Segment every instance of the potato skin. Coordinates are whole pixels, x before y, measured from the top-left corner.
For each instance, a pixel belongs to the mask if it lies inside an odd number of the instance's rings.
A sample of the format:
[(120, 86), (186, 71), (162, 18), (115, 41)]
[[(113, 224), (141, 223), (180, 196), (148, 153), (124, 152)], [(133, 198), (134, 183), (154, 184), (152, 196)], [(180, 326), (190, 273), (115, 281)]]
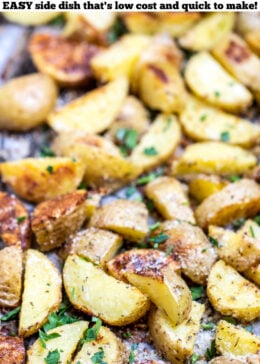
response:
[(46, 120), (48, 114), (51, 112), (55, 105), (57, 96), (57, 88), (53, 80), (49, 77), (42, 74), (36, 73), (29, 75), (13, 79), (0, 88), (0, 129), (3, 129), (15, 131), (26, 131), (37, 126)]
[(23, 339), (18, 337), (6, 336), (0, 336), (0, 360), (1, 364), (23, 364), (25, 359), (25, 349)]

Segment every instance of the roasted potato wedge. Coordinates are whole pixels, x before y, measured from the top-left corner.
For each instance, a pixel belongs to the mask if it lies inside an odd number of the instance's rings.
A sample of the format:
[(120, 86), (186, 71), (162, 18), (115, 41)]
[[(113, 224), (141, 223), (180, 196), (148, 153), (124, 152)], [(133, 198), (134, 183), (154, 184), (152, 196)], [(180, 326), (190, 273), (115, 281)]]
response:
[(96, 210), (90, 220), (89, 225), (94, 227), (113, 231), (123, 236), (123, 238), (127, 239), (134, 242), (142, 242), (148, 233), (148, 212), (144, 204), (140, 202), (125, 200), (116, 200), (107, 204)]
[(85, 209), (86, 219), (89, 220), (100, 205), (101, 200), (104, 194), (91, 191), (90, 192), (89, 190), (87, 199), (85, 202)]
[(244, 329), (237, 327), (234, 325), (223, 320), (221, 320), (218, 324), (216, 332), (216, 346), (218, 353), (225, 354), (237, 356), (243, 356), (249, 354), (257, 354), (260, 349), (260, 338), (250, 333)]
[(9, 185), (15, 192), (19, 196), (31, 202), (39, 202), (57, 197), (61, 195), (74, 191), (82, 180), (84, 172), (84, 167), (82, 163), (68, 158), (50, 158), (28, 158), (18, 161), (12, 162), (8, 162), (0, 164), (0, 173), (1, 171), (3, 181)]
[(254, 145), (259, 137), (260, 133), (260, 129), (258, 125), (251, 123), (250, 121), (231, 114), (227, 113), (200, 101), (197, 99), (192, 97), (188, 97), (185, 103), (185, 106), (180, 116), (180, 121), (187, 136), (196, 141), (222, 141), (225, 137), (226, 143), (234, 144), (246, 147)]
[(49, 125), (58, 133), (74, 133), (78, 131), (86, 133), (98, 133), (103, 131), (109, 127), (120, 112), (122, 106), (128, 91), (128, 81), (124, 78), (120, 78), (105, 85), (87, 93), (54, 112), (49, 115), (48, 120)]
[(125, 363), (125, 353), (123, 349), (123, 346), (121, 342), (116, 336), (109, 328), (102, 326), (99, 332), (97, 339), (90, 342), (84, 343), (82, 347), (73, 360), (72, 364), (93, 364), (93, 357), (96, 353), (100, 351), (104, 353), (103, 358), (104, 362), (108, 364), (121, 364)]
[(165, 162), (171, 155), (175, 150), (180, 142), (181, 136), (181, 132), (180, 127), (175, 116), (171, 115), (160, 114), (155, 120), (151, 126), (148, 132), (141, 138), (140, 142), (134, 150), (130, 158), (131, 161), (136, 165), (142, 168), (143, 171), (146, 171), (157, 166), (161, 163)]
[(228, 182), (215, 175), (206, 175), (200, 174), (198, 175), (193, 177), (189, 183), (189, 194), (193, 197), (198, 201), (201, 202), (208, 197), (224, 188), (228, 183)]
[(25, 266), (24, 289), (22, 297), (22, 302), (19, 321), (19, 336), (27, 337), (33, 334), (46, 323), (48, 315), (59, 308), (61, 301), (61, 289), (62, 283), (60, 274), (57, 269), (49, 259), (43, 254), (36, 250), (29, 249), (26, 254)]
[(139, 166), (135, 166), (132, 162), (123, 158), (118, 150), (113, 143), (100, 136), (94, 135), (74, 135), (69, 134), (60, 134), (54, 141), (52, 148), (57, 154), (74, 158), (81, 161), (85, 166), (85, 176), (84, 178), (86, 185), (96, 189), (103, 188), (108, 192), (119, 189), (121, 187), (138, 176), (141, 172), (141, 168)]
[(86, 218), (85, 209), (85, 203), (87, 196), (87, 192), (83, 190), (78, 190), (68, 194), (43, 202), (36, 207), (33, 213), (32, 220), (32, 229), (36, 237), (36, 239), (42, 251), (46, 251), (51, 250), (63, 244), (68, 237), (78, 231), (83, 224)]
[(229, 184), (220, 191), (210, 196), (203, 201), (196, 210), (195, 215), (198, 223), (202, 228), (206, 228), (209, 225), (222, 225), (242, 217), (247, 217), (254, 216), (260, 209), (260, 188), (253, 180), (243, 179), (235, 183)]
[(251, 153), (237, 146), (228, 145), (220, 142), (202, 142), (189, 145), (179, 159), (173, 162), (172, 167), (172, 171), (173, 175), (179, 176), (199, 174), (201, 173), (208, 174), (226, 175), (235, 174), (240, 174), (252, 168), (256, 165), (256, 157)]
[(97, 46), (91, 45), (83, 41), (77, 41), (65, 39), (61, 36), (48, 33), (36, 33), (31, 38), (29, 46), (29, 50), (33, 61), (38, 70), (44, 74), (46, 74), (55, 80), (60, 86), (73, 86), (73, 87), (87, 84), (92, 79), (93, 75), (90, 66), (90, 61), (100, 50)]
[(23, 249), (29, 248), (31, 240), (31, 233), (30, 220), (28, 212), (22, 202), (17, 199), (14, 195), (10, 195), (4, 192), (0, 192), (0, 234), (1, 238), (6, 245), (10, 246), (15, 245), (19, 246)]
[(55, 105), (57, 96), (57, 87), (51, 78), (45, 75), (36, 73), (16, 78), (9, 81), (0, 88), (0, 129), (4, 129), (14, 131), (26, 131), (39, 125), (46, 120), (47, 116), (53, 109)]
[(160, 177), (146, 185), (145, 190), (146, 196), (154, 202), (155, 206), (165, 219), (171, 220), (172, 219), (178, 219), (188, 221), (195, 224), (195, 220), (193, 212), (189, 205), (189, 201), (186, 195), (183, 187), (179, 181), (171, 177)]
[(192, 306), (191, 311), (187, 319), (180, 324), (176, 326), (171, 322), (164, 312), (159, 309), (152, 310), (149, 316), (149, 329), (154, 343), (156, 347), (170, 363), (176, 364), (181, 363), (185, 363), (186, 361), (193, 353), (196, 336), (199, 331), (201, 318), (205, 310), (205, 306), (196, 302), (192, 302)]
[(206, 280), (217, 257), (217, 254), (204, 233), (198, 226), (195, 226), (188, 222), (179, 220), (174, 220), (170, 221), (167, 221), (161, 224), (160, 228), (168, 237), (165, 243), (160, 245), (160, 248), (166, 252), (170, 252), (170, 256), (179, 262), (183, 273), (194, 282), (198, 284), (205, 284)]
[(0, 250), (0, 267), (1, 271), (0, 276), (0, 306), (5, 307), (14, 307), (18, 306), (20, 301), (22, 290), (22, 277), (23, 265), (22, 267), (23, 258), (22, 251), (20, 247), (16, 246), (11, 246)]
[(210, 364), (243, 364), (243, 362), (237, 359), (230, 358), (229, 356), (221, 356), (217, 357), (213, 359), (208, 363)]
[(241, 276), (238, 272), (221, 260), (219, 260), (213, 267), (208, 278), (207, 293), (209, 299), (214, 308), (222, 314), (234, 317), (242, 321), (250, 321), (260, 317), (260, 290), (253, 284)]
[(60, 14), (60, 12), (54, 11), (23, 11), (21, 15), (21, 11), (12, 11), (10, 12), (4, 12), (4, 17), (8, 19), (9, 21), (28, 26), (33, 26), (45, 24), (49, 22)]
[(251, 267), (242, 273), (247, 277), (245, 278), (247, 278), (255, 283), (259, 286), (260, 286), (260, 264), (258, 264), (256, 265)]
[(234, 25), (235, 21), (235, 14), (232, 12), (213, 12), (204, 17), (197, 23), (179, 38), (179, 42), (182, 47), (189, 50), (194, 51), (203, 51), (212, 49), (215, 45), (221, 41), (232, 29)]
[(144, 35), (128, 34), (120, 38), (120, 40), (101, 52), (97, 55), (91, 60), (91, 66), (94, 74), (96, 78), (105, 81), (111, 81), (121, 76), (125, 76), (130, 78), (136, 63), (143, 49), (148, 45), (150, 38)]
[(200, 52), (193, 56), (187, 63), (185, 71), (185, 79), (189, 87), (197, 96), (213, 105), (230, 112), (238, 113), (248, 108), (252, 102), (252, 95), (245, 86), (240, 83), (230, 76), (218, 62), (207, 52)]
[(46, 333), (49, 335), (54, 334), (58, 334), (59, 336), (45, 342), (46, 348), (43, 347), (40, 339), (37, 339), (27, 352), (28, 358), (27, 364), (43, 364), (47, 363), (47, 359), (51, 352), (58, 351), (59, 354), (58, 361), (59, 364), (67, 364), (71, 359), (73, 354), (76, 349), (77, 345), (84, 334), (88, 327), (88, 322), (84, 321), (79, 321), (69, 324), (60, 326), (50, 330)]
[(96, 265), (103, 266), (111, 259), (113, 258), (116, 253), (122, 245), (122, 238), (118, 235), (114, 233), (100, 229), (92, 227), (81, 231), (71, 236), (66, 243), (61, 253), (62, 257), (65, 258), (70, 254), (76, 254), (86, 259)]
[(247, 42), (253, 51), (259, 56), (260, 56), (260, 29), (254, 29), (256, 30), (249, 31), (245, 36), (245, 38)]
[(95, 266), (91, 263), (84, 260), (76, 255), (71, 255), (66, 260), (63, 272), (64, 285), (67, 294), (72, 304), (78, 309), (86, 313), (97, 316), (110, 325), (119, 326), (125, 325), (136, 321), (145, 314), (149, 307), (149, 299), (137, 289), (108, 275), (103, 271)]
[(0, 358), (1, 364), (24, 364), (25, 356), (25, 350), (23, 340), (22, 338), (9, 336), (0, 336)]

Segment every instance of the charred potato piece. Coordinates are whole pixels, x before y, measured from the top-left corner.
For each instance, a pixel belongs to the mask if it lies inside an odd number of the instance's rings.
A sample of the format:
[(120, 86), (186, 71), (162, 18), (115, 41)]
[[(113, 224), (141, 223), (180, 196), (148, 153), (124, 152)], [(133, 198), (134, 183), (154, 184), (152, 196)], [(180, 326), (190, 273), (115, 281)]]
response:
[(242, 273), (247, 277), (245, 278), (247, 278), (255, 283), (259, 286), (260, 286), (260, 264), (258, 264), (256, 265), (251, 267)]
[(259, 56), (260, 56), (260, 29), (256, 29), (251, 31), (246, 34), (245, 38), (247, 42), (253, 51)]
[(28, 158), (18, 161), (12, 162), (8, 162), (0, 164), (0, 173), (1, 171), (3, 181), (9, 185), (15, 192), (19, 196), (31, 202), (39, 202), (57, 197), (61, 195), (74, 191), (82, 180), (84, 172), (84, 167), (82, 163), (73, 160), (69, 158)]
[(122, 244), (122, 238), (118, 235), (114, 233), (93, 227), (88, 229), (81, 231), (71, 236), (65, 244), (64, 249), (61, 254), (63, 258), (68, 256), (70, 254), (76, 254), (86, 259), (96, 265), (103, 266), (111, 259), (113, 258), (116, 253), (120, 248)]
[(156, 348), (160, 351), (167, 360), (174, 364), (183, 363), (192, 355), (194, 348), (196, 336), (199, 331), (201, 318), (205, 310), (205, 306), (196, 302), (192, 302), (192, 306), (191, 311), (187, 319), (180, 324), (175, 326), (163, 312), (159, 309), (152, 310), (149, 317), (149, 330)]
[(206, 280), (217, 257), (217, 254), (204, 233), (198, 226), (195, 226), (186, 221), (174, 220), (165, 222), (159, 227), (168, 237), (167, 241), (159, 247), (168, 253), (170, 250), (170, 256), (179, 262), (183, 273), (194, 282), (198, 284), (205, 284)]
[(252, 102), (252, 95), (247, 88), (230, 76), (218, 62), (207, 52), (200, 52), (193, 56), (187, 63), (185, 71), (185, 79), (190, 89), (203, 100), (208, 102), (213, 105), (227, 111), (238, 113), (248, 108)]
[(38, 70), (54, 79), (58, 83), (63, 86), (79, 86), (88, 83), (93, 76), (90, 66), (91, 59), (99, 52), (99, 48), (86, 42), (82, 41), (67, 40), (60, 36), (46, 33), (37, 33), (32, 36), (29, 46), (29, 50), (34, 63)]
[(88, 92), (84, 95), (64, 106), (60, 109), (50, 114), (48, 120), (49, 125), (58, 133), (74, 133), (78, 131), (86, 133), (98, 133), (103, 131), (109, 127), (120, 112), (122, 106), (128, 91), (128, 81), (124, 78), (119, 78), (103, 86)]
[(177, 147), (180, 141), (181, 137), (181, 132), (180, 127), (175, 116), (171, 115), (160, 114), (155, 120), (151, 126), (146, 134), (141, 138), (140, 142), (134, 150), (130, 158), (131, 161), (136, 165), (142, 168), (143, 171), (146, 171), (157, 166), (161, 163), (165, 162), (173, 153)]
[(155, 206), (165, 219), (171, 220), (172, 219), (178, 219), (188, 221), (195, 224), (195, 218), (192, 210), (189, 206), (189, 201), (186, 195), (183, 187), (179, 181), (173, 178), (169, 177), (159, 177), (153, 181), (148, 184), (145, 188), (145, 192), (146, 196), (154, 202)]
[(123, 236), (123, 238), (127, 239), (134, 242), (142, 242), (148, 233), (148, 212), (144, 204), (140, 202), (125, 200), (116, 200), (112, 202), (107, 204), (96, 210), (96, 211), (90, 219), (89, 226), (113, 231)]
[(21, 15), (21, 11), (12, 11), (10, 12), (4, 12), (4, 17), (8, 19), (9, 21), (28, 26), (35, 26), (45, 24), (49, 22), (60, 14), (60, 12), (54, 11), (42, 11), (44, 12), (36, 11), (23, 11)]
[(220, 142), (203, 142), (189, 145), (179, 159), (172, 164), (172, 171), (173, 175), (179, 176), (199, 174), (201, 173), (208, 174), (226, 175), (235, 174), (240, 174), (254, 167), (257, 161), (255, 156), (251, 153), (237, 146), (228, 145)]
[(72, 364), (93, 364), (93, 355), (100, 351), (104, 353), (103, 358), (104, 362), (108, 364), (121, 364), (125, 363), (125, 354), (122, 343), (110, 329), (102, 326), (96, 339), (92, 341), (84, 343), (82, 347), (73, 360)]
[(19, 338), (20, 337), (4, 336), (0, 336), (0, 358), (1, 364), (24, 364), (25, 356), (25, 350), (24, 346), (23, 339)]
[(197, 23), (179, 38), (179, 42), (182, 47), (189, 50), (194, 51), (199, 51), (210, 50), (228, 34), (232, 29), (234, 25), (235, 19), (235, 14), (231, 12), (224, 13), (216, 12), (215, 13), (211, 13), (204, 17)]
[(63, 244), (70, 235), (77, 232), (83, 224), (86, 218), (85, 209), (85, 201), (87, 197), (87, 191), (79, 190), (74, 192), (43, 202), (36, 207), (33, 213), (32, 220), (32, 229), (36, 237), (36, 239), (42, 251), (49, 251)]
[(249, 354), (257, 354), (260, 349), (260, 338), (250, 333), (244, 329), (237, 327), (234, 325), (223, 320), (221, 320), (218, 324), (216, 332), (216, 346), (218, 353), (225, 354), (237, 356), (243, 356)]
[(198, 223), (202, 228), (206, 228), (209, 224), (216, 225), (223, 225), (239, 218), (254, 216), (260, 209), (260, 189), (256, 182), (247, 179), (243, 179), (235, 183), (229, 184), (220, 191), (206, 198), (196, 209), (195, 214)]
[(31, 240), (31, 233), (30, 220), (28, 212), (22, 202), (17, 199), (14, 195), (10, 195), (4, 192), (0, 192), (0, 235), (5, 244), (9, 246), (15, 245), (19, 246), (23, 249), (29, 248)]
[(27, 364), (45, 364), (49, 353), (54, 351), (58, 351), (59, 355), (58, 364), (67, 364), (71, 359), (73, 354), (77, 347), (77, 345), (83, 337), (85, 332), (88, 327), (88, 322), (84, 321), (80, 321), (69, 324), (60, 326), (50, 330), (47, 333), (47, 335), (55, 334), (60, 335), (45, 342), (46, 347), (44, 348), (42, 344), (40, 339), (37, 339), (27, 352), (28, 358)]
[(114, 326), (122, 326), (136, 321), (144, 315), (149, 308), (149, 301), (146, 296), (142, 294), (139, 290), (126, 283), (119, 281), (105, 273), (104, 271), (96, 267), (91, 263), (84, 260), (76, 255), (71, 255), (66, 260), (63, 272), (63, 279), (66, 292), (72, 304), (78, 309), (88, 314), (97, 316), (107, 323)]
[(198, 201), (201, 202), (208, 197), (224, 188), (228, 183), (227, 181), (223, 180), (218, 176), (214, 175), (206, 175), (200, 174), (198, 175), (193, 177), (190, 182), (189, 185), (189, 194), (193, 197)]
[(222, 314), (234, 317), (242, 321), (250, 321), (260, 317), (260, 290), (253, 284), (244, 278), (234, 269), (223, 261), (219, 260), (213, 267), (208, 278), (207, 291), (208, 298), (215, 309)]
[(61, 293), (62, 283), (60, 274), (57, 269), (49, 259), (43, 254), (35, 250), (29, 249), (26, 254), (25, 266), (24, 289), (22, 297), (22, 302), (19, 323), (19, 336), (27, 337), (33, 334), (46, 323), (49, 314), (54, 311), (60, 306), (62, 295)]
[(0, 88), (0, 129), (4, 129), (13, 131), (26, 131), (39, 125), (46, 120), (47, 116), (53, 109), (55, 105), (57, 96), (57, 87), (51, 78), (43, 74), (35, 73), (36, 74), (27, 75), (12, 79)]
[(22, 290), (22, 275), (23, 265), (22, 267), (23, 258), (22, 251), (20, 247), (16, 246), (11, 246), (0, 250), (0, 265), (1, 269), (0, 278), (0, 306), (5, 307), (14, 307), (18, 306), (20, 301)]

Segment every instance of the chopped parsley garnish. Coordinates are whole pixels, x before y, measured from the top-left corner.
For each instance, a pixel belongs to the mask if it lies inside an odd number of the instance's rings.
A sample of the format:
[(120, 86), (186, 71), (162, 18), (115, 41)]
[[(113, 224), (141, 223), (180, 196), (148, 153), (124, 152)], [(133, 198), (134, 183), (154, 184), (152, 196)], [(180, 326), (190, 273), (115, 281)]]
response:
[(122, 19), (118, 17), (115, 22), (112, 28), (108, 33), (107, 36), (107, 40), (109, 44), (116, 42), (119, 37), (126, 33), (127, 29)]
[(138, 185), (144, 185), (154, 180), (158, 177), (163, 175), (164, 171), (164, 169), (162, 168), (160, 169), (159, 169), (155, 172), (151, 172), (151, 173), (145, 176), (138, 179), (136, 183)]
[(133, 149), (134, 149), (137, 144), (138, 140), (138, 133), (135, 129), (119, 128), (116, 135), (117, 140), (121, 143), (121, 148), (122, 146), (121, 153), (123, 150), (123, 155), (125, 151), (127, 154)]
[(20, 312), (21, 308), (20, 306), (10, 311), (4, 315), (0, 318), (1, 321), (8, 321), (16, 317), (19, 312)]
[(21, 216), (17, 218), (17, 220), (18, 224), (22, 223), (26, 218), (26, 216)]
[(203, 323), (201, 324), (201, 328), (204, 330), (211, 330), (216, 328), (216, 326), (213, 322), (209, 322), (207, 323)]
[(207, 248), (204, 248), (200, 251), (203, 253), (205, 253), (207, 250)]
[(40, 154), (41, 157), (55, 157), (55, 153), (47, 146), (43, 146), (41, 149)]
[(133, 335), (128, 331), (127, 331), (122, 334), (123, 338), (127, 338), (126, 339), (131, 337)]
[(260, 215), (256, 215), (253, 220), (259, 225), (260, 225)]
[(104, 351), (102, 347), (99, 348), (99, 349), (91, 358), (92, 363), (97, 364), (106, 364), (108, 363), (103, 360), (105, 356), (105, 355)]
[(208, 116), (206, 114), (202, 114), (204, 115), (201, 115), (200, 120), (200, 122), (204, 122), (207, 118)]
[(158, 234), (157, 236), (153, 237), (150, 238), (150, 241), (155, 244), (160, 244), (165, 242), (169, 237), (169, 236), (163, 233)]
[(81, 341), (82, 345), (85, 342), (90, 342), (96, 340), (98, 336), (100, 329), (102, 325), (102, 323), (101, 319), (97, 318), (93, 317), (95, 318), (92, 318), (92, 322), (95, 322), (95, 326), (94, 324), (91, 328), (89, 328), (85, 331), (83, 339)]
[(154, 201), (150, 199), (149, 198), (146, 202), (146, 206), (149, 212), (152, 212), (154, 209)]
[(221, 141), (226, 142), (228, 142), (230, 139), (230, 135), (228, 131), (225, 131), (221, 133), (220, 137)]
[(150, 226), (150, 231), (154, 231), (155, 230), (159, 227), (160, 227), (161, 223), (159, 222), (158, 222), (154, 223), (154, 224)]
[(230, 183), (231, 182), (236, 182), (242, 179), (241, 178), (241, 177), (236, 175), (233, 175), (229, 176)]
[(193, 354), (190, 359), (190, 364), (195, 364), (199, 358), (199, 355), (197, 353), (193, 353)]
[(158, 155), (158, 152), (155, 147), (151, 146), (152, 147), (145, 148), (143, 152), (145, 155), (149, 156), (153, 156)]
[(82, 189), (86, 190), (87, 188), (86, 184), (83, 180), (78, 187), (78, 189), (82, 190)]
[(215, 340), (212, 340), (210, 348), (207, 348), (205, 355), (207, 360), (209, 361), (216, 356), (217, 352), (216, 354)]
[(251, 224), (249, 228), (251, 236), (251, 237), (255, 238), (255, 235), (254, 230)]
[(238, 229), (244, 224), (245, 220), (244, 218), (242, 218), (235, 220), (232, 224), (233, 228)]
[(222, 246), (221, 245), (218, 240), (210, 236), (209, 235), (209, 240), (212, 245), (218, 248)]
[(66, 312), (66, 311), (68, 308), (68, 306), (64, 304), (62, 304), (59, 309), (58, 313), (52, 312), (48, 317), (48, 321), (43, 327), (45, 332), (49, 331), (51, 329), (67, 324), (73, 323), (79, 321), (79, 319), (73, 316), (68, 315)]
[(49, 334), (44, 332), (45, 331), (39, 330), (39, 337), (41, 344), (43, 348), (46, 348), (46, 341), (48, 341), (54, 339), (61, 336), (57, 333), (53, 333)]
[(132, 344), (129, 356), (129, 364), (133, 364), (135, 360), (135, 355), (134, 351), (135, 351), (138, 345), (139, 344), (135, 343), (133, 344)]
[(48, 165), (46, 169), (49, 174), (53, 174), (53, 166), (49, 165), (49, 167)]
[(220, 97), (221, 93), (219, 91), (215, 91), (214, 93), (215, 97)]
[(172, 245), (170, 246), (168, 246), (165, 252), (165, 255), (168, 256), (171, 254), (174, 249), (174, 246)]
[(49, 352), (46, 358), (44, 358), (44, 359), (46, 363), (47, 364), (58, 364), (60, 359), (60, 354), (58, 350), (57, 349), (53, 351), (51, 351)]
[(137, 190), (134, 186), (130, 186), (125, 189), (125, 194), (127, 198), (129, 198), (134, 195), (137, 191)]
[(200, 298), (204, 295), (204, 290), (203, 286), (199, 286), (195, 287), (191, 287), (190, 289), (192, 298), (192, 300), (196, 300)]
[(64, 26), (65, 22), (65, 19), (63, 15), (60, 15), (56, 17), (48, 23), (49, 25), (61, 27)]
[(223, 320), (227, 321), (227, 322), (232, 324), (235, 325), (237, 324), (236, 318), (235, 320), (233, 317), (225, 316), (224, 315)]
[(171, 124), (173, 119), (171, 119), (173, 118), (169, 116), (167, 119), (166, 124), (163, 130), (164, 132), (168, 130)]

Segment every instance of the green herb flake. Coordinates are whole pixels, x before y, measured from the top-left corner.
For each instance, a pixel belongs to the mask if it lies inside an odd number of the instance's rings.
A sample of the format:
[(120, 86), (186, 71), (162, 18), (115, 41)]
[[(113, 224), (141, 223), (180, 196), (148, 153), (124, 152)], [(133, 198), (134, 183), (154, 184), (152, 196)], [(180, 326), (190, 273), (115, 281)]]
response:
[(49, 174), (53, 174), (53, 166), (49, 165), (50, 166), (47, 166), (46, 170)]
[(1, 321), (8, 321), (16, 317), (19, 312), (20, 312), (21, 308), (21, 306), (18, 307), (10, 311), (4, 315), (0, 318)]
[(245, 219), (243, 218), (242, 218), (235, 220), (232, 224), (232, 225), (234, 229), (238, 229), (245, 223)]
[(260, 225), (260, 215), (256, 215), (253, 220), (259, 225)]
[(168, 246), (165, 252), (165, 255), (168, 256), (171, 254), (174, 249), (174, 246), (172, 245), (170, 246)]
[(131, 337), (133, 335), (128, 331), (127, 331), (122, 334), (123, 338), (127, 339)]
[(135, 351), (138, 345), (139, 344), (135, 343), (133, 344), (132, 344), (129, 356), (129, 364), (133, 364), (135, 360), (135, 355), (134, 351)]
[(201, 253), (205, 253), (207, 250), (207, 248), (203, 248), (201, 251)]
[(53, 333), (49, 334), (44, 332), (45, 331), (39, 330), (39, 339), (43, 348), (46, 348), (46, 341), (48, 341), (54, 339), (61, 336), (57, 333)]
[(235, 175), (230, 175), (232, 176), (228, 176), (230, 177), (228, 178), (230, 182), (236, 182), (242, 179), (240, 178), (242, 177)]
[(49, 352), (46, 358), (44, 358), (46, 364), (58, 364), (60, 359), (60, 354), (58, 350), (57, 349), (53, 351), (51, 351)]
[(154, 223), (153, 225), (151, 225), (149, 229), (151, 230), (149, 231), (153, 231), (160, 227), (161, 223), (159, 222)]
[(65, 25), (65, 19), (63, 15), (60, 15), (56, 17), (48, 23), (49, 25), (54, 26), (61, 27)]
[(45, 332), (49, 331), (49, 330), (66, 324), (70, 324), (81, 320), (73, 316), (67, 314), (66, 311), (70, 306), (63, 303), (62, 303), (58, 312), (59, 313), (54, 312), (49, 315), (48, 317), (48, 321), (44, 326), (43, 328)]
[(40, 157), (55, 157), (55, 153), (47, 146), (43, 146), (41, 149), (40, 153)]
[(190, 364), (194, 364), (198, 361), (199, 357), (200, 356), (196, 353), (193, 353), (193, 354), (190, 359)]
[(154, 180), (158, 177), (163, 175), (164, 171), (163, 167), (162, 169), (159, 169), (155, 172), (153, 172), (149, 174), (138, 179), (136, 183), (138, 185), (144, 185)]
[(22, 223), (26, 218), (26, 216), (21, 216), (17, 218), (17, 220), (18, 224)]
[(74, 301), (75, 299), (75, 287), (73, 287), (71, 291), (71, 300)]
[(199, 120), (201, 121), (199, 122), (203, 122), (207, 119), (208, 115), (204, 114), (202, 115), (201, 116)]
[(230, 135), (228, 131), (225, 131), (220, 134), (220, 138), (222, 142), (228, 142), (230, 139)]
[(235, 320), (233, 317), (225, 316), (224, 315), (223, 320), (227, 321), (227, 322), (232, 324), (235, 325), (237, 324), (236, 318)]
[(127, 198), (129, 198), (135, 194), (136, 192), (137, 194), (137, 190), (134, 186), (130, 186), (125, 189), (125, 194)]
[(214, 93), (215, 97), (220, 97), (221, 93), (219, 91), (215, 91)]
[(167, 131), (170, 127), (173, 120), (172, 117), (169, 116), (166, 121), (166, 124), (163, 130), (163, 132)]
[(251, 236), (251, 237), (255, 238), (255, 235), (254, 230), (251, 224), (249, 228)]
[(199, 286), (195, 287), (191, 287), (190, 290), (191, 292), (192, 300), (196, 300), (202, 298), (204, 294), (204, 290), (203, 286)]
[(152, 147), (145, 148), (143, 152), (145, 155), (149, 156), (153, 156), (158, 155), (158, 152), (155, 147), (151, 146)]
[(87, 188), (86, 184), (83, 180), (78, 187), (79, 190), (86, 190)]
[(82, 345), (85, 342), (90, 342), (96, 340), (98, 336), (100, 329), (102, 325), (102, 323), (101, 319), (97, 318), (92, 318), (92, 322), (95, 322), (95, 325), (90, 328), (88, 328), (85, 332), (83, 339), (81, 341)]
[(149, 238), (151, 239), (149, 240), (153, 243), (158, 244), (164, 243), (169, 237), (169, 236), (163, 233), (158, 234), (157, 236)]
[(212, 340), (211, 345), (209, 348), (208, 347), (205, 354), (207, 361), (209, 361), (216, 356), (217, 352), (216, 351), (215, 340)]
[(133, 129), (121, 128), (117, 131), (116, 137), (119, 142), (121, 142), (121, 149), (123, 146), (123, 149), (122, 150), (127, 153), (134, 149), (137, 144), (138, 140), (138, 132), (135, 130)]
[(218, 248), (222, 247), (221, 246), (221, 245), (218, 240), (210, 236), (209, 235), (209, 240), (212, 245)]
[(127, 32), (127, 29), (124, 23), (123, 19), (122, 19), (118, 17), (115, 22), (112, 28), (107, 34), (107, 40), (109, 44), (116, 42), (120, 36), (121, 36)]
[(99, 349), (91, 358), (92, 363), (97, 364), (108, 364), (103, 360), (105, 356), (105, 355), (104, 351), (102, 347), (99, 348)]
[(201, 328), (204, 330), (211, 330), (216, 328), (216, 326), (213, 322), (209, 322), (207, 323), (203, 323), (201, 324)]

